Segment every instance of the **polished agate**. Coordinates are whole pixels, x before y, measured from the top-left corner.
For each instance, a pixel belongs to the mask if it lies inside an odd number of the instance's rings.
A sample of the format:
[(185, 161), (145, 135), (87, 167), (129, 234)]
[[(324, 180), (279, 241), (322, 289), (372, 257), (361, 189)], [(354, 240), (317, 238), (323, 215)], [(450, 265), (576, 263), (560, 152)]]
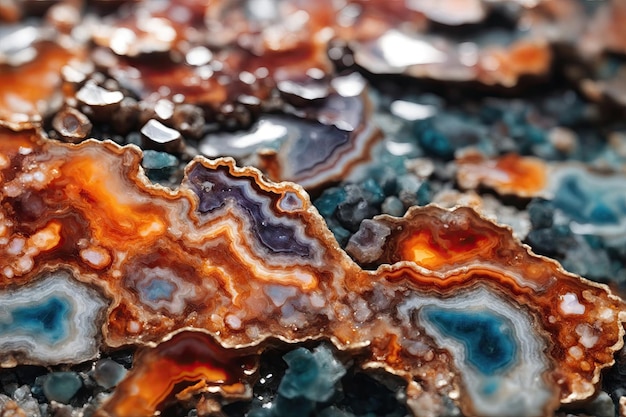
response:
[[(3, 352), (0, 357), (3, 367), (14, 366), (19, 363), (51, 364), (62, 363), (77, 363), (92, 359), (99, 355), (100, 335), (106, 301), (97, 290), (74, 279), (69, 271), (62, 269), (43, 271), (31, 284), (3, 291), (0, 298), (3, 309), (0, 318), (0, 348)], [(20, 238), (16, 237), (7, 243), (9, 251), (16, 252), (20, 243)]]
[(623, 172), (595, 169), (575, 162), (549, 163), (534, 157), (525, 157), (514, 154), (510, 154), (494, 158), (488, 158), (480, 154), (470, 152), (457, 159), (458, 166), (457, 179), (460, 186), (467, 189), (476, 189), (481, 186), (493, 189), (503, 195), (510, 195), (524, 198), (539, 197), (549, 199), (562, 216), (567, 219), (573, 232), (582, 235), (593, 235), (601, 237), (609, 243), (618, 244), (624, 241), (626, 226), (623, 217), (626, 213), (626, 178)]
[[(380, 130), (372, 121), (372, 103), (368, 96), (366, 80), (356, 72), (352, 74), (334, 78), (328, 82), (328, 89), (318, 98), (320, 103), (311, 104), (310, 108), (299, 109), (295, 112), (304, 114), (306, 118), (283, 115), (272, 115), (262, 116), (250, 131), (208, 134), (200, 143), (198, 150), (207, 157), (233, 156), (242, 164), (258, 167), (271, 179), (277, 181), (284, 180), (294, 182), (311, 191), (345, 179), (360, 166), (372, 158), (372, 154), (383, 138)], [(310, 91), (303, 85), (301, 95)]]
[[(230, 157), (210, 160), (198, 156), (186, 168), (181, 186), (175, 190), (152, 184), (140, 169), (141, 152), (135, 147), (91, 140), (73, 146), (43, 138), (35, 129), (18, 133), (2, 130), (0, 137), (2, 200), (1, 212), (0, 297), (5, 300), (0, 318), (0, 344), (15, 359), (3, 365), (73, 363), (93, 357), (95, 345), (104, 351), (121, 346), (143, 347), (133, 368), (98, 413), (103, 416), (153, 416), (171, 397), (191, 399), (197, 394), (239, 398), (246, 397), (256, 369), (255, 359), (271, 343), (294, 343), (314, 339), (328, 340), (366, 369), (379, 369), (405, 379), (408, 405), (415, 415), (439, 415), (452, 400), (468, 415), (549, 416), (560, 404), (586, 399), (593, 395), (602, 369), (613, 363), (613, 353), (622, 346), (623, 303), (605, 287), (566, 272), (555, 262), (535, 255), (512, 236), (510, 229), (495, 225), (468, 208), (448, 210), (432, 206), (411, 209), (402, 219), (383, 215), (365, 222), (347, 247), (357, 263), (341, 249), (301, 186), (288, 182), (270, 183), (255, 168), (239, 168)], [(40, 289), (29, 301), (34, 312), (62, 304), (64, 312), (51, 327), (44, 315), (29, 314), (25, 330), (37, 331), (29, 339), (1, 324), (7, 312), (14, 316), (25, 309), (27, 293)], [(29, 349), (31, 340), (59, 341), (57, 353)], [(70, 347), (82, 355), (69, 358), (60, 353)]]
[[(572, 156), (578, 127), (510, 101), (495, 107), (484, 101), (486, 112), (511, 108), (508, 122), (502, 115), (485, 115), (479, 127), (462, 118), (464, 102), (477, 95), (528, 93), (530, 103), (536, 83), (564, 77), (591, 100), (624, 110), (623, 64), (625, 7), (617, 0), (595, 5), (573, 1), (473, 0), (339, 1), (175, 0), (166, 2), (72, 2), (0, 2), (0, 20), (16, 22), (38, 3), (42, 19), (8, 25), (0, 35), (0, 367), (35, 365), (58, 371), (81, 368), (119, 351), (136, 351), (131, 369), (103, 382), (111, 392), (88, 400), (98, 416), (135, 417), (165, 414), (174, 402), (203, 415), (218, 414), (222, 403), (252, 399), (252, 388), (259, 380), (259, 355), (272, 348), (288, 349), (323, 342), (312, 355), (324, 355), (334, 385), (351, 365), (401, 389), (397, 397), (414, 416), (552, 416), (559, 407), (593, 400), (602, 374), (623, 346), (625, 303), (606, 286), (567, 272), (553, 260), (536, 255), (518, 239), (528, 238), (532, 216), (519, 208), (535, 196), (548, 200), (554, 209), (554, 223), (566, 224), (577, 239), (596, 238), (612, 250), (624, 244), (626, 206), (623, 173), (509, 153), (525, 149), (496, 141), (534, 140), (546, 131), (555, 158)], [(403, 156), (403, 167), (370, 166), (373, 170), (400, 169), (412, 186), (394, 193), (396, 214), (406, 210), (423, 184), (438, 187), (430, 205), (409, 208), (402, 217), (355, 218), (345, 252), (309, 198), (342, 181), (383, 180), (360, 170), (372, 160), (393, 166)], [(449, 91), (448, 114), (436, 99), (420, 94), (431, 89)], [(475, 192), (485, 187), (519, 206), (513, 207)], [(568, 95), (561, 95), (567, 110), (579, 111)], [(104, 365), (99, 361), (93, 368), (94, 381)], [(152, 183), (147, 176), (158, 178), (172, 188)], [(530, 146), (525, 152), (540, 154), (544, 148)], [(377, 121), (392, 137), (385, 141)], [(602, 152), (618, 155), (617, 145)], [(493, 223), (510, 221), (513, 229)]]

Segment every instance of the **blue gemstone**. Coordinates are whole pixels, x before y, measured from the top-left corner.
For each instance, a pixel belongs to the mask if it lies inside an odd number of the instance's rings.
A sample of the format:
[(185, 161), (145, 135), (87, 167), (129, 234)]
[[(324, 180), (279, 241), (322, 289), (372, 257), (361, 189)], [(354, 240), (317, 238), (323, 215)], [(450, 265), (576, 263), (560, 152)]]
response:
[(283, 358), (289, 367), (278, 388), (278, 392), (282, 398), (293, 400), (302, 400), (306, 399), (317, 402), (327, 401), (335, 393), (337, 381), (345, 374), (345, 368), (334, 356), (330, 349), (322, 345), (312, 352), (304, 348), (299, 348), (286, 354)]
[(385, 195), (382, 189), (374, 179), (370, 178), (361, 184), (365, 197), (365, 198), (368, 203), (375, 204), (379, 204), (383, 202)]
[(174, 156), (167, 153), (150, 150), (144, 150), (143, 155), (142, 165), (145, 169), (152, 170), (158, 170), (175, 168), (178, 164), (178, 159)]
[(467, 362), (484, 375), (494, 375), (506, 370), (516, 361), (517, 344), (513, 335), (512, 325), (504, 318), (489, 311), (464, 311), (440, 308), (432, 306), (427, 306), (422, 309), (421, 315), (444, 335), (462, 343), (466, 350)]
[(430, 203), (432, 199), (432, 188), (430, 184), (430, 183), (426, 181), (422, 183), (417, 191), (416, 196), (417, 194), (417, 200), (418, 204), (422, 206), (426, 205)]
[(26, 332), (31, 333), (36, 337), (45, 339), (48, 343), (56, 343), (65, 338), (68, 332), (69, 325), (68, 321), (70, 314), (71, 307), (67, 300), (54, 296), (34, 303), (30, 306), (18, 307), (8, 311), (8, 320), (0, 321), (0, 334), (14, 333), (18, 332), (22, 333)]
[(434, 129), (424, 129), (418, 137), (419, 143), (427, 153), (446, 159), (452, 159), (454, 156), (454, 148), (448, 137)]
[(157, 182), (166, 180), (170, 177), (174, 170), (178, 165), (178, 159), (174, 156), (167, 153), (149, 150), (143, 150), (143, 156), (142, 165), (145, 170), (147, 175), (151, 181)]
[(117, 385), (125, 376), (127, 372), (124, 366), (110, 359), (102, 359), (96, 363), (91, 377), (103, 388), (108, 389)]

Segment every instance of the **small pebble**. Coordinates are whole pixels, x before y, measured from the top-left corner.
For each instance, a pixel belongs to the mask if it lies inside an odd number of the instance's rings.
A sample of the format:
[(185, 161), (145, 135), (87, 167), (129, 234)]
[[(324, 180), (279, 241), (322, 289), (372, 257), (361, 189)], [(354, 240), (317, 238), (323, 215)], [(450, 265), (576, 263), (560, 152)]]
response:
[(96, 364), (92, 376), (95, 381), (103, 388), (108, 389), (117, 385), (125, 376), (127, 372), (125, 368), (120, 364), (110, 359), (101, 359)]
[(367, 218), (371, 218), (378, 213), (378, 210), (370, 205), (365, 199), (361, 198), (353, 202), (344, 202), (339, 205), (336, 214), (337, 218), (345, 228), (353, 232), (358, 230), (360, 223)]
[[(41, 415), (38, 403), (32, 396), (29, 386), (24, 385), (16, 390), (13, 395), (13, 399), (15, 400), (16, 405), (26, 416), (31, 417), (40, 417)], [(22, 414), (14, 414), (18, 417), (22, 417)], [(11, 414), (7, 415), (11, 417)]]
[(288, 398), (304, 397), (314, 401), (322, 402), (328, 400), (333, 394), (336, 388), (335, 384), (346, 372), (343, 365), (334, 355), (332, 350), (325, 345), (321, 345), (316, 348), (312, 352), (304, 348), (298, 348), (286, 354), (283, 358), (289, 367), (278, 389), (279, 394)]
[(83, 104), (94, 107), (105, 107), (120, 103), (124, 98), (124, 94), (119, 91), (110, 91), (96, 85), (94, 83), (88, 82), (76, 93), (76, 98)]
[(74, 372), (54, 372), (47, 375), (43, 383), (43, 392), (47, 399), (51, 401), (56, 401), (64, 404), (68, 404), (82, 386), (82, 382), (78, 374)]
[(146, 149), (151, 149), (159, 151), (176, 153), (181, 151), (184, 147), (182, 136), (179, 132), (164, 125), (157, 120), (151, 119), (141, 128), (142, 138), (142, 147)]
[(554, 209), (553, 205), (549, 202), (544, 200), (536, 199), (529, 204), (528, 209), (529, 214), (531, 223), (534, 229), (540, 229), (547, 228), (551, 227), (553, 223)]
[(145, 150), (143, 154), (142, 166), (148, 170), (162, 170), (174, 167), (178, 165), (178, 159), (174, 156), (164, 152), (153, 151), (151, 150)]
[(423, 182), (418, 189), (416, 193), (417, 203), (421, 206), (427, 205), (431, 202), (433, 193), (431, 184), (428, 182)]
[(53, 119), (52, 124), (54, 128), (62, 138), (71, 143), (76, 143), (85, 139), (91, 131), (92, 127), (91, 121), (81, 112), (73, 108), (68, 107), (57, 113)]
[(602, 391), (586, 406), (587, 411), (592, 415), (596, 417), (615, 417), (616, 414), (612, 399), (606, 392)]
[(346, 191), (342, 188), (337, 187), (333, 187), (326, 190), (321, 195), (314, 203), (321, 215), (327, 218), (332, 216), (335, 212), (339, 204), (346, 199)]
[(129, 132), (137, 125), (138, 119), (137, 113), (138, 111), (138, 104), (136, 100), (130, 97), (125, 97), (120, 103), (119, 107), (111, 116), (111, 125), (116, 132), (121, 134)]
[(361, 188), (363, 192), (365, 198), (368, 203), (373, 204), (381, 204), (385, 198), (385, 194), (379, 184), (375, 181), (373, 179), (369, 178), (361, 184)]
[(382, 212), (393, 216), (400, 217), (404, 214), (405, 210), (402, 201), (398, 198), (394, 196), (391, 196), (386, 198), (382, 205)]
[(200, 138), (204, 132), (204, 128), (206, 123), (203, 110), (197, 106), (189, 104), (182, 104), (176, 106), (173, 113), (172, 120), (173, 126), (186, 136), (193, 138)]

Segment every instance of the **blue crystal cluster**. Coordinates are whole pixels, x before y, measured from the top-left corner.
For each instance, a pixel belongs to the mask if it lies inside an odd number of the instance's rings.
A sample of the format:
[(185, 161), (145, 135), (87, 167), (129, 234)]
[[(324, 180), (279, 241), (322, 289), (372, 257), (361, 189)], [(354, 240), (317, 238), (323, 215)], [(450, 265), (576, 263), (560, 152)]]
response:
[[(255, 398), (252, 403), (237, 403), (226, 406), (225, 411), (230, 415), (244, 415), (248, 417), (284, 417), (299, 416), (332, 417), (404, 417), (409, 415), (406, 407), (399, 402), (393, 390), (370, 376), (352, 368), (349, 363), (343, 364), (335, 350), (325, 343), (312, 348), (301, 347), (284, 353), (278, 352), (268, 352), (262, 356), (261, 378), (255, 387)], [(399, 382), (389, 380), (390, 386)]]

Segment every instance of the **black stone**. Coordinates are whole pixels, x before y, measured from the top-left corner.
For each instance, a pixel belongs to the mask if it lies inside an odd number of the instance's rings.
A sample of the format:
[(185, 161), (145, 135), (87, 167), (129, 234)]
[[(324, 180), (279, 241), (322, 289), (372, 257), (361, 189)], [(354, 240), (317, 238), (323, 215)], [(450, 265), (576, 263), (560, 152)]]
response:
[(142, 137), (142, 147), (146, 149), (150, 149), (163, 152), (172, 153), (179, 153), (184, 150), (184, 145), (182, 135), (177, 131), (166, 126), (160, 122), (154, 119), (150, 119), (141, 129)]

